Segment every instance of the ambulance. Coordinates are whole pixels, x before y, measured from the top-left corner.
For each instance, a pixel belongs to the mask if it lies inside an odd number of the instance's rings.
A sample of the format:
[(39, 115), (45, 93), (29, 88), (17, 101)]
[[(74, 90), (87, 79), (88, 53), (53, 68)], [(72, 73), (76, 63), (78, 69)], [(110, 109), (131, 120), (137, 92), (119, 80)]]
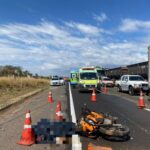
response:
[(78, 71), (71, 71), (70, 74), (70, 82), (71, 86), (75, 88), (77, 86), (78, 82)]
[(100, 92), (101, 91), (101, 87), (99, 81), (99, 79), (97, 71), (95, 67), (83, 67), (79, 69), (79, 78), (78, 87), (80, 92), (83, 91), (89, 91), (93, 90), (93, 88)]

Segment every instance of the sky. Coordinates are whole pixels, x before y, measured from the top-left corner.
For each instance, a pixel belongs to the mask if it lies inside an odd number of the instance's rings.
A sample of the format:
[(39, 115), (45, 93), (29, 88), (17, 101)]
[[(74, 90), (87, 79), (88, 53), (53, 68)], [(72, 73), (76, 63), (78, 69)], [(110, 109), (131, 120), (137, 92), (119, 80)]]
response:
[(69, 72), (72, 70), (76, 70), (84, 66), (100, 66), (110, 68), (122, 66), (142, 62), (148, 60), (147, 52), (148, 52), (147, 48), (150, 44), (150, 0), (0, 0), (0, 65), (8, 65), (21, 66), (24, 70), (28, 70), (34, 74), (37, 73), (40, 75), (65, 75), (69, 76)]

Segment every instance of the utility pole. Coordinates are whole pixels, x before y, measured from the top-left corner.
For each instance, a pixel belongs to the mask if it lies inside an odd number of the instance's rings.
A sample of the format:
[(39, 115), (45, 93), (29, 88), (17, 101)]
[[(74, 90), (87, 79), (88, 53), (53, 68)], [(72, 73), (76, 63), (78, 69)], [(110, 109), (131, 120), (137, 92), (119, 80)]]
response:
[(150, 88), (150, 46), (148, 46), (148, 82)]

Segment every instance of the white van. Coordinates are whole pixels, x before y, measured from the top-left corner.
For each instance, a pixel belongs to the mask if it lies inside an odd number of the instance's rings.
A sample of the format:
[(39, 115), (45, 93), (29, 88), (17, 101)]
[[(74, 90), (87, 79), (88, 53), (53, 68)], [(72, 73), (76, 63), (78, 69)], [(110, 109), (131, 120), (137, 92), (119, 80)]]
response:
[(54, 78), (53, 76), (50, 82), (50, 85), (54, 86), (57, 85), (61, 85), (61, 83), (59, 77), (55, 76)]

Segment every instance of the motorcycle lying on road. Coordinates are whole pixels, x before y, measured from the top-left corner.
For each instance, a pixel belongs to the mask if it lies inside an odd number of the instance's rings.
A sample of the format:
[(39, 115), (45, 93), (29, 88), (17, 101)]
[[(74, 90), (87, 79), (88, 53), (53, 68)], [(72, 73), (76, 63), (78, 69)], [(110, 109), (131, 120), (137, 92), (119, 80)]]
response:
[(77, 129), (79, 134), (84, 135), (87, 137), (94, 138), (96, 138), (101, 135), (104, 139), (105, 138), (112, 140), (125, 140), (129, 139), (129, 137), (130, 131), (128, 127), (117, 123), (118, 118), (116, 117), (111, 116), (110, 114), (98, 113), (94, 111), (91, 111), (85, 104), (83, 108), (82, 107), (82, 112), (81, 116), (77, 122)]

